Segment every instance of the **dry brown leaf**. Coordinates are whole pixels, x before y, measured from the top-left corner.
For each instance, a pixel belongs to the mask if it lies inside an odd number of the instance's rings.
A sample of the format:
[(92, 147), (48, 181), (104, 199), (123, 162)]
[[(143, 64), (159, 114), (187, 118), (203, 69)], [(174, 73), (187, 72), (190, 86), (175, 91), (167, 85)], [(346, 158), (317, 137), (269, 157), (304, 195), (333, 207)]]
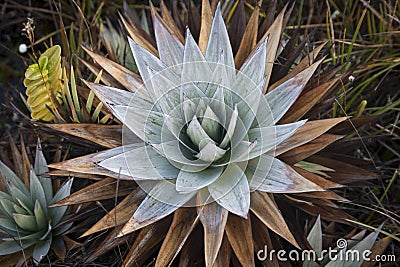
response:
[(300, 96), (283, 117), (278, 123), (284, 124), (299, 120), (315, 105), (316, 105), (320, 100), (336, 83), (340, 78), (337, 78), (320, 85), (315, 88), (300, 95)]
[(268, 36), (268, 42), (266, 48), (267, 52), (266, 61), (266, 65), (264, 75), (266, 80), (264, 85), (263, 92), (264, 94), (271, 89), (268, 88), (269, 80), (271, 76), (272, 69), (275, 61), (282, 30), (283, 20), (287, 5), (285, 6), (279, 14), (271, 26), (263, 36), (260, 40), (258, 44), (262, 43)]
[(147, 92), (139, 75), (111, 60), (95, 53), (83, 47), (86, 52), (103, 68), (115, 79), (129, 91), (135, 93), (139, 93), (143, 95), (147, 95)]
[(259, 13), (262, 0), (261, 0), (255, 8), (249, 20), (247, 25), (237, 53), (235, 57), (235, 65), (237, 69), (241, 69), (240, 68), (250, 54), (253, 49), (256, 45), (257, 42), (258, 26)]
[(339, 118), (325, 119), (323, 120), (309, 121), (299, 128), (294, 134), (276, 147), (275, 155), (280, 155), (288, 151), (304, 144), (320, 136), (327, 131), (339, 123), (347, 119), (347, 117), (343, 117)]
[(173, 34), (176, 35), (179, 40), (183, 43), (185, 42), (184, 37), (180, 31), (169, 11), (165, 4), (163, 0), (161, 0), (160, 5), (162, 17), (166, 23), (169, 27)]
[(98, 175), (102, 175), (118, 179), (128, 180), (132, 180), (132, 177), (115, 173), (99, 166), (97, 163), (110, 157), (120, 154), (124, 152), (124, 147), (116, 147), (118, 148), (111, 149), (106, 152), (100, 152), (83, 156), (69, 160), (58, 163), (50, 164), (49, 167), (50, 168), (66, 171), (74, 173), (74, 172), (86, 174)]
[(101, 200), (114, 198), (117, 196), (124, 196), (129, 194), (133, 189), (135, 187), (132, 182), (128, 181), (120, 181), (116, 179), (110, 178), (106, 178), (104, 179), (87, 186), (82, 189), (59, 201), (52, 206), (56, 207), (83, 203), (88, 202)]
[(310, 172), (298, 167), (294, 166), (293, 165), (293, 169), (301, 175), (307, 179), (320, 186), (327, 189), (330, 188), (339, 188), (343, 187), (343, 185), (336, 183), (321, 177), (321, 176), (318, 175)]
[[(267, 256), (263, 253), (257, 254), (260, 251), (266, 252), (270, 249), (274, 247), (271, 240), (268, 229), (257, 217), (253, 216), (252, 217), (252, 226), (253, 232), (256, 234), (253, 234), (254, 248), (256, 255), (262, 257)], [(269, 257), (264, 261), (261, 263), (265, 265), (263, 266), (270, 267), (279, 267), (279, 263), (275, 254), (272, 254), (272, 262)], [(267, 251), (266, 251), (266, 247), (267, 247)]]
[(346, 184), (354, 182), (362, 181), (363, 182), (370, 179), (375, 179), (379, 177), (376, 173), (371, 172), (364, 169), (340, 160), (338, 160), (321, 156), (313, 155), (306, 160), (332, 169), (336, 171), (330, 173), (331, 179), (333, 181), (342, 184)]
[(76, 123), (72, 124), (40, 124), (41, 126), (57, 131), (55, 132), (63, 133), (84, 139), (107, 148), (114, 148), (122, 145), (122, 126), (118, 125), (101, 125), (97, 124)]
[(310, 156), (315, 154), (334, 142), (344, 137), (343, 136), (328, 134), (324, 134), (320, 136), (303, 145), (299, 146), (284, 153), (279, 156), (281, 160), (289, 164), (294, 164), (300, 161), (305, 159)]
[(138, 187), (134, 190), (119, 203), (115, 208), (110, 211), (100, 220), (98, 222), (82, 235), (82, 237), (113, 227), (121, 225), (127, 222), (132, 216), (137, 208), (141, 203), (144, 198), (146, 197), (146, 193)]
[(229, 243), (227, 236), (225, 235), (223, 239), (222, 244), (219, 250), (218, 255), (214, 263), (213, 267), (222, 267), (229, 266), (229, 262), (230, 262), (232, 250)]
[(142, 266), (145, 261), (156, 249), (158, 244), (163, 240), (167, 233), (171, 220), (170, 216), (156, 223), (145, 227), (146, 228), (141, 229), (139, 234), (136, 239), (132, 245), (130, 250), (123, 263), (122, 266), (126, 267), (129, 266)]
[[(390, 244), (392, 240), (393, 239), (389, 236), (387, 236), (383, 238), (377, 241), (376, 241), (371, 250), (372, 253), (368, 256), (371, 259), (376, 259), (376, 256), (379, 255), (383, 255), (386, 249)], [(361, 266), (362, 267), (370, 267), (375, 266), (376, 262), (372, 261), (370, 262), (366, 261), (365, 260)]]
[(182, 267), (203, 266), (205, 265), (204, 258), (204, 242), (200, 241), (204, 239), (203, 235), (203, 231), (200, 228), (202, 227), (197, 227), (189, 237), (187, 241), (185, 243), (180, 254), (179, 265), (177, 266)]
[(210, 5), (209, 0), (202, 0), (202, 8), (201, 21), (201, 25), (199, 41), (199, 47), (202, 53), (205, 55), (206, 50), (210, 33), (211, 29), (213, 16), (212, 13)]
[(316, 192), (308, 192), (295, 194), (295, 196), (299, 196), (308, 198), (323, 199), (328, 199), (340, 201), (349, 201), (345, 198), (344, 198), (341, 196), (332, 191), (320, 191)]
[(281, 236), (295, 246), (299, 248), (299, 246), (288, 227), (279, 209), (273, 199), (266, 193), (260, 192), (255, 190), (251, 195), (251, 204), (250, 208), (253, 213), (270, 229), (276, 233)]
[(204, 229), (204, 238), (205, 256), (206, 266), (212, 266), (216, 259), (221, 245), (224, 234), (225, 227), (228, 217), (228, 211), (221, 206), (214, 202), (209, 203), (204, 205), (202, 200), (200, 194), (198, 194), (197, 207), (197, 212)]
[(86, 261), (84, 262), (92, 262), (98, 257), (104, 254), (114, 248), (118, 246), (123, 244), (130, 243), (133, 238), (134, 238), (136, 233), (131, 234), (123, 236), (124, 237), (117, 238), (116, 239), (117, 235), (121, 229), (121, 227), (116, 227), (116, 228), (111, 231), (111, 232), (107, 234), (105, 238), (103, 236), (101, 243), (99, 244), (95, 244), (90, 248), (90, 252), (88, 258), (84, 260)]
[[(101, 76), (101, 80), (105, 85), (120, 88), (124, 87), (122, 85), (108, 73), (107, 72), (103, 72)], [(80, 57), (79, 56), (79, 60), (97, 77), (102, 69), (98, 64), (91, 62), (88, 61)]]
[(121, 14), (120, 13), (120, 16), (121, 20), (125, 27), (128, 33), (135, 43), (136, 43), (147, 50), (151, 53), (156, 56), (158, 56), (158, 51), (157, 51), (155, 42), (151, 38), (138, 24), (132, 21), (131, 20), (129, 24)]
[(196, 218), (197, 215), (194, 209), (186, 208), (181, 208), (174, 212), (174, 217), (171, 225), (160, 249), (158, 255), (155, 265), (157, 267), (167, 266), (170, 262), (176, 255), (176, 254), (181, 248), (184, 243), (194, 228), (198, 221)]
[(255, 265), (254, 254), (254, 247), (253, 243), (251, 221), (250, 216), (246, 219), (240, 217), (231, 213), (230, 212), (228, 219), (225, 230), (230, 244), (236, 256), (242, 265), (243, 266), (248, 266), (250, 267)]

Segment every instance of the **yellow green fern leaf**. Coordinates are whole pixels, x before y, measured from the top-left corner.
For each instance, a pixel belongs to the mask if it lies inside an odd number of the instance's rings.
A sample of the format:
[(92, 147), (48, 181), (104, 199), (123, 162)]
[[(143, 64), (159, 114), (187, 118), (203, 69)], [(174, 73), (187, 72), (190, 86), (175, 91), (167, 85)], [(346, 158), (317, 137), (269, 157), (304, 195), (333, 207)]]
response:
[(39, 58), (38, 62), (31, 65), (26, 69), (24, 83), (26, 89), (26, 93), (28, 97), (27, 102), (31, 110), (31, 117), (34, 119), (46, 121), (50, 121), (54, 119), (54, 115), (49, 109), (54, 109), (56, 104), (55, 100), (61, 103), (62, 99), (62, 88), (61, 77), (62, 73), (61, 68), (61, 47), (58, 45), (48, 48)]

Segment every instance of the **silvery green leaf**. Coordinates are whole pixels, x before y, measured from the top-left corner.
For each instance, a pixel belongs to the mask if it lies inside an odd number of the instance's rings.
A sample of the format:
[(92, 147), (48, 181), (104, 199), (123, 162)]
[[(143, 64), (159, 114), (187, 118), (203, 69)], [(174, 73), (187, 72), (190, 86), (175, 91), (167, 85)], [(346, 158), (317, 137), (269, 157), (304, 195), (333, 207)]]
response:
[(247, 161), (249, 160), (250, 152), (254, 149), (257, 144), (258, 141), (257, 140), (253, 140), (252, 142), (247, 141), (243, 141), (238, 144), (240, 145), (235, 146), (232, 150), (232, 152), (231, 157), (229, 162), (236, 162)]
[(221, 132), (221, 125), (219, 119), (215, 113), (213, 111), (210, 106), (207, 106), (206, 110), (203, 117), (201, 124), (201, 126), (207, 134), (209, 136), (213, 139), (212, 140), (216, 141), (219, 139)]
[(234, 133), (232, 140), (242, 140), (247, 133), (253, 123), (256, 116), (260, 100), (262, 96), (261, 92), (257, 90), (243, 98), (237, 103), (238, 115), (238, 119), (243, 128), (237, 128)]
[(43, 235), (43, 231), (41, 230), (42, 231), (31, 233), (32, 234), (27, 234), (25, 235), (21, 233), (18, 231), (15, 232), (15, 236), (14, 233), (9, 233), (7, 235), (11, 237), (4, 238), (1, 240), (8, 241), (12, 241), (29, 240), (34, 239), (32, 240), (37, 240)]
[(234, 133), (238, 118), (238, 110), (236, 104), (232, 113), (228, 126), (226, 127), (227, 129), (225, 136), (222, 141), (220, 145), (220, 147), (225, 148), (231, 140)]
[(208, 78), (208, 82), (205, 86), (205, 91), (204, 91), (207, 97), (211, 99), (214, 95), (215, 94), (218, 87), (221, 86), (227, 90), (224, 90), (224, 95), (227, 106), (231, 106), (231, 98), (232, 100), (230, 89), (231, 79), (230, 81), (227, 72), (226, 67), (222, 62), (214, 63), (210, 62), (209, 64), (212, 68), (213, 69), (212, 74), (210, 77), (206, 77)]
[(183, 53), (184, 49), (183, 45), (176, 36), (171, 34), (164, 24), (164, 22), (160, 20), (159, 14), (153, 14), (153, 24), (156, 41), (160, 58), (162, 62), (169, 66), (173, 66), (173, 68), (179, 75), (182, 67), (183, 57)]
[(187, 134), (195, 146), (199, 147), (201, 141), (205, 139), (207, 140), (209, 139), (211, 140), (210, 136), (204, 130), (196, 116), (194, 116), (187, 128)]
[(196, 115), (197, 107), (196, 103), (184, 95), (181, 103), (182, 110), (183, 116), (184, 114), (185, 123), (187, 123)]
[(251, 128), (257, 128), (266, 127), (274, 125), (274, 117), (268, 102), (267, 103), (266, 95), (261, 95), (263, 96), (259, 98), (259, 105), (256, 114), (255, 120), (254, 120)]
[[(196, 151), (192, 149), (189, 145), (186, 145), (190, 142), (191, 142), (186, 134), (181, 134), (182, 128), (183, 128), (185, 123), (181, 120), (174, 117), (172, 117), (166, 114), (164, 114), (164, 123), (166, 127), (162, 128), (162, 141), (171, 140), (170, 136), (171, 132), (172, 134), (180, 143), (180, 144), (184, 146), (193, 153), (196, 153)], [(189, 99), (188, 102), (192, 102)]]
[(38, 227), (38, 229), (43, 229), (43, 226), (49, 225), (48, 224), (47, 216), (45, 212), (41, 206), (38, 200), (35, 201), (34, 213), (36, 221), (36, 223)]
[(271, 109), (274, 120), (274, 123), (276, 123), (281, 119), (296, 100), (300, 94), (310, 78), (317, 68), (321, 61), (313, 64), (309, 67), (292, 78), (278, 86), (270, 92), (265, 95), (265, 97)]
[(35, 158), (34, 171), (43, 187), (46, 199), (46, 203), (49, 204), (53, 196), (53, 192), (52, 181), (50, 178), (44, 177), (42, 176), (49, 171), (46, 160), (42, 151), (42, 149), (40, 139), (38, 139), (36, 147), (36, 154)]
[(177, 177), (179, 170), (173, 166), (171, 164), (166, 158), (159, 154), (150, 146), (143, 146), (117, 155), (104, 160), (99, 163), (100, 166), (113, 172), (131, 176), (137, 179), (153, 180), (172, 179)]
[(29, 197), (24, 195), (21, 195), (22, 198), (16, 197), (16, 199), (15, 201), (23, 208), (24, 208), (27, 214), (33, 215), (33, 203), (30, 195)]
[(184, 56), (183, 61), (184, 63), (182, 68), (181, 83), (184, 84), (190, 82), (200, 82), (199, 84), (200, 88), (204, 90), (205, 83), (209, 82), (209, 77), (211, 77), (212, 73), (211, 69), (199, 48), (192, 36), (188, 28), (186, 34), (186, 41), (184, 51)]
[(176, 83), (176, 81), (172, 81), (167, 77), (173, 75), (168, 73), (172, 72), (169, 68), (162, 71), (158, 72), (148, 67), (147, 71), (150, 76), (150, 80), (147, 82), (151, 84), (152, 88), (157, 88), (154, 91), (154, 95), (155, 97), (154, 102), (157, 107), (159, 106), (163, 113), (170, 114), (172, 110), (178, 107), (180, 103), (180, 92), (181, 94), (180, 84)]
[(340, 258), (345, 258), (346, 249), (345, 248), (341, 250), (335, 255), (338, 259), (334, 261), (331, 261), (325, 265), (323, 266), (328, 267), (344, 267), (344, 261), (340, 260)]
[(30, 195), (29, 191), (25, 185), (21, 180), (22, 179), (18, 178), (16, 174), (1, 161), (0, 162), (0, 178), (9, 189), (9, 193), (13, 194), (13, 190), (10, 190), (10, 186), (14, 186), (19, 189), (22, 193), (26, 195)]
[(307, 121), (305, 120), (300, 121), (288, 124), (272, 126), (268, 127), (256, 128), (250, 129), (248, 133), (249, 140), (254, 141), (252, 140), (257, 140), (258, 142), (254, 149), (250, 153), (250, 159), (259, 156), (264, 153), (269, 152), (273, 154), (276, 147), (278, 145), (285, 140), (294, 134), (300, 126), (301, 127)]
[(352, 260), (346, 261), (345, 261), (343, 266), (346, 267), (359, 267), (361, 266), (363, 262), (362, 257), (363, 253), (368, 250), (371, 250), (379, 234), (378, 230), (377, 232), (373, 232), (371, 233), (366, 237), (351, 248), (352, 251), (358, 251), (358, 255), (359, 255), (361, 260), (357, 261), (358, 260), (350, 261)]
[(224, 89), (223, 87), (219, 85), (216, 90), (209, 104), (209, 105), (215, 113), (218, 118), (218, 120), (222, 126), (225, 126), (226, 122), (227, 110), (227, 105), (225, 104)]
[(119, 235), (126, 234), (158, 221), (167, 216), (183, 205), (191, 199), (197, 192), (183, 193), (178, 193), (174, 182), (170, 180), (162, 180), (155, 185), (141, 204), (135, 212), (131, 219), (127, 222), (121, 231)]
[(163, 114), (155, 111), (145, 109), (132, 106), (121, 106), (119, 105), (112, 108), (114, 115), (121, 120), (124, 124), (128, 128), (143, 141), (153, 143), (159, 143), (160, 141), (162, 127), (164, 120)]
[(199, 190), (212, 183), (221, 175), (224, 168), (222, 167), (218, 167), (216, 168), (208, 168), (202, 171), (196, 172), (190, 172), (180, 171), (176, 181), (176, 190), (179, 192), (190, 192)]
[(279, 189), (283, 191), (286, 187), (286, 185), (282, 183), (273, 181), (272, 180), (266, 181), (268, 175), (270, 171), (273, 161), (273, 157), (265, 156), (265, 154), (250, 160), (249, 159), (245, 172), (247, 179), (248, 177), (250, 189), (252, 192), (258, 189), (261, 184), (266, 183), (272, 188)]
[(17, 214), (13, 214), (13, 217), (17, 225), (24, 230), (29, 231), (37, 231), (38, 229), (36, 221), (35, 216), (29, 215)]
[(219, 148), (212, 140), (208, 139), (204, 139), (200, 142), (199, 146), (201, 148), (199, 153), (194, 156), (205, 162), (207, 162), (211, 163), (220, 159), (225, 155), (226, 151), (226, 150)]
[(220, 8), (220, 4), (218, 4), (212, 24), (210, 32), (209, 39), (206, 51), (206, 57), (207, 61), (212, 62), (220, 62), (226, 66), (226, 73), (227, 71), (229, 81), (233, 81), (235, 76), (235, 67), (233, 54), (229, 38), (223, 18), (221, 12)]
[(269, 170), (264, 167), (259, 167), (254, 171), (254, 167), (250, 162), (246, 173), (253, 173), (253, 178), (251, 186), (257, 186), (255, 189), (259, 191), (273, 193), (295, 193), (315, 191), (324, 191), (324, 189), (316, 184), (310, 181), (299, 174), (295, 171), (288, 165), (276, 158), (271, 157), (265, 154), (260, 156), (260, 160), (259, 164), (262, 166), (262, 164), (268, 164), (272, 159), (272, 164)]
[(179, 76), (170, 69), (162, 62), (156, 57), (148, 51), (136, 43), (128, 36), (129, 43), (141, 76), (146, 86), (148, 92), (153, 101), (156, 101), (156, 92), (154, 92), (160, 88), (153, 88), (151, 82), (152, 74), (147, 71), (150, 69), (154, 72), (163, 72), (163, 76), (164, 75), (175, 84), (179, 84), (180, 80)]
[[(307, 237), (307, 239), (312, 248), (315, 252), (317, 257), (321, 257), (322, 247), (322, 233), (320, 217), (319, 215), (314, 225), (310, 231)], [(315, 262), (307, 260), (306, 259), (303, 263), (303, 267), (318, 267), (319, 265)]]
[(190, 172), (194, 172), (198, 171), (203, 170), (211, 164), (209, 163), (193, 157), (193, 160), (188, 158), (191, 156), (191, 152), (188, 149), (186, 154), (185, 148), (180, 146), (178, 140), (173, 140), (171, 141), (165, 142), (158, 144), (153, 144), (154, 149), (163, 156), (167, 158), (170, 163), (177, 168), (183, 170)]
[(257, 48), (248, 58), (242, 66), (239, 71), (236, 75), (235, 81), (232, 86), (233, 90), (240, 96), (243, 98), (251, 94), (256, 90), (262, 91), (264, 78), (264, 68), (260, 67), (265, 65), (266, 55), (266, 39)]
[[(61, 186), (61, 187), (56, 193), (54, 197), (51, 201), (51, 204), (54, 204), (59, 201), (69, 196), (73, 182), (73, 178), (71, 178)], [(66, 206), (58, 206), (60, 207), (56, 207), (50, 208), (48, 210), (50, 219), (53, 226), (56, 226), (60, 222), (66, 211), (68, 207)]]
[(13, 231), (17, 231), (18, 229), (18, 227), (13, 219), (14, 218), (6, 218), (0, 217), (0, 229), (6, 229), (8, 233), (9, 230)]
[[(140, 101), (138, 104), (145, 107), (152, 106), (151, 100), (142, 95), (135, 94), (127, 91), (95, 83), (84, 81), (87, 86), (92, 90), (101, 101), (105, 105), (111, 110), (111, 106), (118, 105), (127, 106), (131, 103), (135, 104)], [(134, 99), (135, 101), (131, 100)]]
[(24, 208), (19, 205), (14, 203), (13, 206), (13, 207), (15, 211), (15, 213), (23, 214), (28, 215), (30, 214), (24, 209), (26, 208)]
[(41, 206), (45, 209), (47, 209), (48, 205), (47, 206), (46, 196), (43, 188), (42, 185), (39, 180), (31, 168), (30, 175), (30, 188), (32, 200), (34, 201), (38, 200)]
[(0, 256), (8, 255), (14, 253), (18, 252), (31, 246), (35, 244), (36, 241), (28, 240), (30, 241), (0, 241)]
[(42, 150), (40, 139), (38, 139), (36, 147), (36, 154), (35, 158), (34, 171), (36, 175), (42, 175), (48, 172), (49, 170), (47, 166), (47, 163)]
[(34, 245), (32, 256), (35, 262), (38, 263), (42, 260), (44, 256), (46, 256), (49, 251), (51, 244), (51, 239), (48, 239), (48, 240), (36, 242), (35, 247)]
[(219, 205), (231, 212), (242, 217), (247, 218), (247, 216), (250, 204), (250, 192), (248, 182), (246, 177), (242, 169), (238, 165), (234, 164), (230, 164), (216, 181), (208, 186), (208, 189), (211, 195)]
[(13, 202), (5, 198), (1, 198), (0, 201), (0, 211), (2, 211), (2, 213), (8, 216), (12, 216), (12, 215), (15, 211), (14, 207)]

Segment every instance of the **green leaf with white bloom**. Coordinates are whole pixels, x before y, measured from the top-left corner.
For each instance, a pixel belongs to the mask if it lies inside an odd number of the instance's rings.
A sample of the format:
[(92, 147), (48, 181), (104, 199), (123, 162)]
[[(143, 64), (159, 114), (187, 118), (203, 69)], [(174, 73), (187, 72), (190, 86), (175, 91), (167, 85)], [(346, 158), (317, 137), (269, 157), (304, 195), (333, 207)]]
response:
[(250, 203), (250, 192), (249, 187), (246, 176), (243, 171), (238, 165), (234, 164), (230, 164), (225, 170), (221, 176), (213, 183), (208, 186), (210, 194), (216, 202), (224, 208), (233, 213), (242, 217), (247, 218), (247, 214), (249, 209)]
[[(17, 176), (14, 172), (12, 172), (10, 168), (7, 167), (4, 163), (0, 161), (0, 177), (6, 186), (11, 187), (9, 186), (13, 186), (17, 188), (21, 191), (26, 195), (29, 195), (30, 193), (24, 184)], [(11, 193), (14, 191), (9, 190), (10, 194)]]
[(32, 255), (33, 259), (37, 262), (39, 262), (46, 256), (50, 249), (51, 245), (51, 239), (47, 239), (49, 240), (40, 241), (36, 243), (33, 249)]
[(213, 111), (210, 106), (207, 106), (206, 110), (202, 119), (201, 126), (201, 127), (207, 134), (212, 140), (217, 141), (219, 138), (221, 134), (221, 125), (217, 116)]
[(265, 95), (265, 97), (271, 109), (274, 120), (274, 123), (276, 123), (280, 120), (293, 104), (296, 100), (300, 94), (314, 72), (319, 65), (322, 61), (320, 60), (309, 67), (292, 78), (285, 82), (280, 85), (270, 92)]
[(1, 242), (0, 240), (0, 256), (12, 254), (18, 252), (31, 246), (35, 244), (35, 241), (30, 240), (28, 241), (13, 241)]
[(212, 73), (211, 69), (203, 55), (200, 50), (188, 28), (186, 34), (186, 39), (184, 51), (183, 65), (182, 68), (181, 83), (184, 84), (195, 81), (199, 83), (200, 88), (204, 90), (205, 88), (205, 82), (209, 80), (203, 80), (207, 77), (211, 77)]
[(173, 166), (171, 164), (166, 158), (159, 154), (152, 148), (148, 145), (143, 147), (139, 147), (117, 155), (102, 161), (98, 164), (102, 167), (117, 173), (134, 177), (141, 180), (156, 180), (176, 178), (179, 172), (179, 170)]
[(224, 169), (223, 167), (218, 167), (214, 168), (208, 168), (202, 171), (196, 172), (192, 172), (180, 171), (176, 181), (176, 190), (179, 192), (191, 192), (199, 190), (209, 185), (219, 178), (222, 173)]
[(34, 212), (36, 223), (39, 227), (41, 227), (48, 224), (47, 214), (46, 213), (41, 206), (39, 202), (39, 201), (36, 200), (34, 210)]
[(15, 211), (14, 207), (13, 206), (13, 202), (7, 199), (0, 199), (0, 207), (4, 214), (11, 216)]
[[(157, 100), (157, 95), (156, 91), (159, 88), (154, 88), (151, 83), (152, 74), (147, 71), (150, 69), (154, 72), (159, 72), (163, 71), (168, 70), (168, 66), (148, 51), (137, 44), (129, 37), (128, 38), (129, 42), (132, 52), (134, 56), (141, 76), (143, 80), (147, 90), (151, 98), (155, 101)], [(175, 84), (179, 84), (180, 80), (179, 76), (175, 73), (170, 70), (162, 73), (167, 76), (167, 78)]]
[(250, 159), (256, 157), (260, 156), (262, 154), (269, 152), (274, 153), (274, 148), (282, 142), (294, 134), (297, 130), (299, 128), (307, 121), (303, 120), (294, 123), (274, 126), (250, 129), (248, 133), (250, 140), (257, 140), (258, 142), (254, 149), (250, 153)]
[(151, 224), (167, 216), (183, 205), (193, 197), (197, 192), (181, 193), (177, 193), (175, 183), (172, 181), (162, 180), (155, 185), (133, 215), (133, 216), (122, 229), (119, 235), (126, 234)]
[(144, 107), (140, 108), (135, 107), (131, 106), (121, 106), (119, 105), (112, 108), (114, 115), (122, 121), (123, 121), (125, 126), (126, 126), (136, 135), (142, 140), (146, 142), (157, 143), (161, 142), (161, 131), (164, 119), (162, 113), (150, 110), (146, 110)]
[(235, 67), (233, 54), (227, 30), (224, 22), (222, 16), (220, 8), (220, 4), (218, 4), (213, 22), (211, 28), (210, 33), (209, 40), (206, 51), (206, 56), (207, 61), (216, 63), (221, 62), (227, 67), (225, 67), (227, 74), (228, 80), (233, 82), (235, 75)]
[(32, 200), (34, 201), (38, 200), (41, 206), (47, 209), (48, 205), (46, 200), (46, 196), (42, 185), (37, 177), (33, 171), (32, 169), (30, 172), (30, 188)]
[(38, 227), (35, 216), (31, 215), (15, 214), (13, 214), (13, 218), (18, 226), (19, 227), (27, 231), (37, 231)]
[(239, 70), (234, 83), (231, 87), (237, 89), (236, 93), (243, 98), (253, 93), (257, 89), (261, 92), (263, 87), (259, 85), (264, 83), (264, 68), (259, 67), (265, 65), (266, 55), (266, 40), (257, 47), (257, 48), (249, 57)]
[(157, 46), (165, 48), (166, 49), (160, 49), (158, 50), (161, 61), (170, 66), (175, 66), (174, 69), (179, 75), (182, 67), (181, 64), (183, 61), (183, 52), (184, 48), (182, 44), (176, 36), (171, 34), (159, 17), (156, 13), (153, 17), (153, 24), (155, 36), (156, 38)]
[(49, 171), (46, 160), (43, 153), (41, 145), (39, 138), (36, 147), (36, 152), (34, 168), (34, 172), (37, 176), (44, 190), (46, 198), (46, 203), (50, 203), (51, 199), (53, 196), (53, 191), (52, 182), (50, 178), (43, 177), (43, 175)]
[(205, 162), (209, 162), (211, 165), (211, 163), (220, 159), (225, 155), (226, 151), (226, 150), (220, 148), (210, 139), (203, 139), (200, 143), (199, 145), (200, 149), (199, 153), (194, 156)]
[[(310, 231), (307, 237), (307, 239), (312, 248), (315, 252), (317, 257), (321, 257), (322, 247), (322, 233), (320, 217), (319, 215), (314, 225)], [(305, 260), (303, 264), (303, 267), (317, 267), (320, 265), (315, 262), (306, 260)]]

